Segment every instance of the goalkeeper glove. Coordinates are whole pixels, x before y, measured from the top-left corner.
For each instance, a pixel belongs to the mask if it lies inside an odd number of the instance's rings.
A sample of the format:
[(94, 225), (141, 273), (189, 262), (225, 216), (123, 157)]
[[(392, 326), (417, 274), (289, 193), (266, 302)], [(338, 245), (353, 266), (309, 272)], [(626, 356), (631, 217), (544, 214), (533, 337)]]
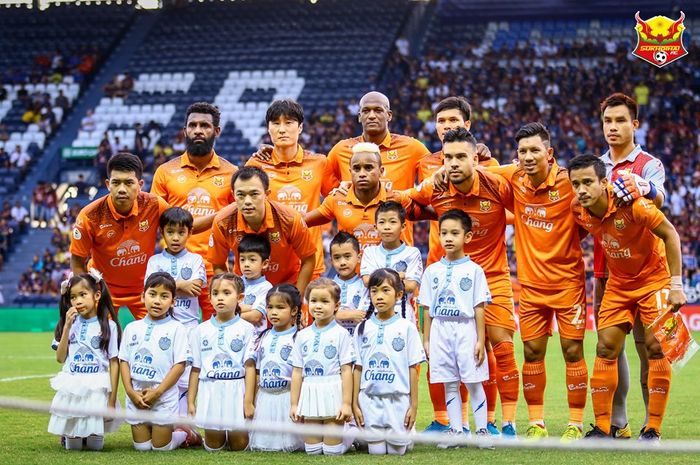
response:
[(653, 183), (639, 176), (628, 171), (620, 172), (620, 176), (613, 184), (613, 191), (617, 197), (621, 199), (625, 202), (631, 202), (641, 197), (645, 197), (652, 200), (657, 196), (657, 190)]

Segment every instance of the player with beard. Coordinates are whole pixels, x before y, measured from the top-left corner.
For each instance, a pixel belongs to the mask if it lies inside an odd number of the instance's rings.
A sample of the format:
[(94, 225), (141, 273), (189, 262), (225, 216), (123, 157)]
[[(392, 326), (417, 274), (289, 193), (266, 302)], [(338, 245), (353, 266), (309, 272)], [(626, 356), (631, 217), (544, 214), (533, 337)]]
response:
[[(233, 164), (217, 155), (214, 149), (215, 140), (221, 133), (219, 109), (213, 104), (205, 102), (197, 102), (189, 106), (186, 112), (186, 119), (184, 128), (186, 151), (179, 157), (173, 159), (160, 166), (155, 173), (150, 193), (160, 196), (171, 205), (181, 207), (190, 212), (196, 218), (214, 215), (220, 210), (234, 201), (229, 181), (237, 169)], [(208, 281), (213, 275), (213, 265), (207, 260), (209, 231), (192, 234), (186, 245), (188, 250), (201, 256), (205, 261)], [(178, 295), (190, 297), (197, 296), (202, 313), (202, 321), (207, 321), (214, 312), (207, 293), (199, 289), (180, 289), (179, 284), (189, 285), (187, 280), (178, 281)]]

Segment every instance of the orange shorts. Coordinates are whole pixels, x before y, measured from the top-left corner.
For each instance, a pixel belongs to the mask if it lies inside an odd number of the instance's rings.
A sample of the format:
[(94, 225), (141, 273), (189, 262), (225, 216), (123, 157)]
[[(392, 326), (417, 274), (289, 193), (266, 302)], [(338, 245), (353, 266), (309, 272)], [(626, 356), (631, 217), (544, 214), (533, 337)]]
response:
[(488, 280), (488, 285), (493, 301), (485, 306), (485, 325), (500, 327), (510, 330), (515, 331), (516, 327), (514, 313), (513, 293), (509, 275), (504, 277), (499, 276)]
[(198, 301), (200, 308), (201, 315), (200, 322), (206, 322), (215, 314), (215, 310), (213, 306), (210, 301), (209, 293), (209, 289), (208, 287), (214, 274), (213, 271), (212, 265), (205, 260), (206, 269), (207, 287), (202, 289), (202, 293), (198, 296)]
[(545, 336), (552, 336), (554, 317), (556, 317), (560, 337), (573, 340), (583, 340), (586, 326), (586, 296), (584, 287), (564, 289), (543, 289), (527, 286), (522, 286), (519, 304), (519, 318), (521, 337), (523, 341), (529, 341)]
[(135, 292), (134, 294), (128, 295), (112, 295), (112, 300), (114, 308), (118, 313), (119, 307), (127, 307), (137, 321), (138, 320), (143, 319), (147, 314), (147, 310), (141, 299), (141, 293)]
[(597, 326), (598, 330), (627, 323), (631, 329), (634, 324), (635, 318), (638, 314), (644, 326), (651, 324), (666, 308), (670, 289), (670, 279), (666, 278), (660, 281), (654, 282), (641, 287), (636, 287), (627, 285), (621, 286), (609, 279), (607, 283), (598, 315)]

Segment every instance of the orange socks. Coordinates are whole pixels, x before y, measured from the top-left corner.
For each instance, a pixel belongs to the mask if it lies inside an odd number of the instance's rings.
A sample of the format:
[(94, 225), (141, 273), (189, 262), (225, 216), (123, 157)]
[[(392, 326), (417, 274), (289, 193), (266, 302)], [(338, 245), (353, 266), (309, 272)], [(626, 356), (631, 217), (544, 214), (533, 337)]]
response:
[(544, 361), (539, 361), (535, 362), (524, 362), (522, 370), (522, 374), (523, 392), (527, 405), (530, 423), (544, 426), (544, 396), (546, 385), (546, 374)]
[(612, 407), (613, 397), (618, 384), (617, 359), (611, 360), (596, 357), (594, 367), (593, 375), (590, 380), (591, 394), (596, 425), (606, 434), (610, 433)]
[(670, 390), (671, 378), (671, 365), (665, 357), (661, 359), (649, 359), (648, 387), (649, 397), (649, 419), (647, 427), (652, 428), (660, 432), (661, 425), (666, 408)]
[(503, 414), (502, 422), (514, 422), (520, 385), (519, 375), (514, 353), (514, 345), (512, 341), (504, 341), (497, 344), (493, 347), (493, 353), (497, 362), (497, 383), (500, 394)]
[(567, 393), (569, 409), (569, 423), (578, 426), (582, 427), (584, 411), (587, 399), (588, 373), (586, 362), (583, 358), (582, 360), (576, 362), (566, 363), (566, 377)]
[(487, 403), (487, 421), (490, 423), (495, 423), (495, 413), (498, 395), (497, 374), (497, 363), (493, 351), (487, 351), (487, 357), (489, 372), (489, 379), (482, 383), (486, 395)]

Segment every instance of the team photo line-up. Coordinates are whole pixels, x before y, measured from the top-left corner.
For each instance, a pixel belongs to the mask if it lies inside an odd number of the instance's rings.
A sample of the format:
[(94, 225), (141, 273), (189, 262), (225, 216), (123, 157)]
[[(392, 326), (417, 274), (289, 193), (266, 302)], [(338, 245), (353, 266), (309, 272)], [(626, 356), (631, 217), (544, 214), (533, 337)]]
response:
[[(563, 167), (557, 164), (547, 128), (536, 121), (517, 129), (515, 162), (500, 166), (470, 132), (471, 105), (462, 96), (443, 99), (435, 106), (435, 127), (443, 149), (431, 154), (417, 139), (389, 132), (392, 115), (387, 97), (376, 91), (362, 96), (358, 117), (363, 134), (337, 143), (327, 156), (308, 152), (298, 144), (304, 121), (303, 107), (291, 100), (275, 100), (267, 110), (266, 123), (272, 145), (263, 145), (240, 169), (215, 153), (214, 144), (221, 131), (219, 109), (210, 103), (193, 103), (185, 114), (186, 152), (157, 168), (149, 194), (143, 191), (143, 166), (138, 156), (119, 152), (107, 162), (107, 194), (84, 207), (73, 225), (70, 249), (72, 276), (61, 285), (60, 315), (53, 344), (62, 371), (50, 381), (55, 393), (49, 427), (67, 449), (102, 450), (105, 433), (119, 428), (116, 420), (65, 413), (66, 408), (121, 408), (116, 395), (121, 377), (126, 412), (151, 411), (164, 418), (147, 423), (130, 419), (134, 449), (163, 451), (201, 445), (207, 450), (305, 451), (309, 454), (339, 455), (359, 446), (374, 454), (403, 454), (410, 449), (417, 414), (419, 365), (425, 361), (434, 418), (425, 431), (467, 438), (473, 432), (481, 448), (493, 448), (493, 437), (517, 438), (515, 417), (521, 384), (530, 419), (524, 436), (534, 440), (548, 436), (544, 412), (546, 342), (557, 325), (564, 359), (569, 417), (562, 442), (588, 438), (630, 439), (626, 401), (631, 378), (624, 348), (626, 335), (632, 331), (641, 363), (640, 377), (646, 413), (638, 440), (658, 442), (670, 389), (671, 365), (648, 326), (665, 311), (676, 311), (687, 302), (681, 282), (681, 247), (677, 231), (659, 209), (664, 199), (664, 165), (633, 141), (639, 123), (637, 102), (618, 92), (601, 102), (601, 122), (609, 150), (600, 156), (580, 154)], [(590, 378), (583, 351), (587, 314), (582, 240), (589, 234), (595, 239), (594, 309), (597, 329), (596, 357)], [(221, 425), (244, 421), (344, 425), (345, 438), (221, 430)], [(518, 314), (525, 364), (517, 367), (513, 340), (516, 324), (505, 238), (506, 224), (513, 224), (520, 296)], [(404, 440), (353, 443), (353, 428), (407, 433)], [(413, 221), (430, 220), (429, 251), (426, 264), (413, 244)], [(595, 417), (590, 430), (584, 433), (584, 414), (589, 388)], [(191, 416), (204, 433), (171, 422), (177, 414)], [(121, 330), (116, 314), (126, 306), (136, 319)], [(337, 232), (324, 247), (324, 230), (335, 220)], [(498, 423), (494, 412), (500, 396), (502, 417)], [(164, 243), (162, 253), (155, 254), (159, 233)], [(333, 269), (325, 270), (325, 249)]]

